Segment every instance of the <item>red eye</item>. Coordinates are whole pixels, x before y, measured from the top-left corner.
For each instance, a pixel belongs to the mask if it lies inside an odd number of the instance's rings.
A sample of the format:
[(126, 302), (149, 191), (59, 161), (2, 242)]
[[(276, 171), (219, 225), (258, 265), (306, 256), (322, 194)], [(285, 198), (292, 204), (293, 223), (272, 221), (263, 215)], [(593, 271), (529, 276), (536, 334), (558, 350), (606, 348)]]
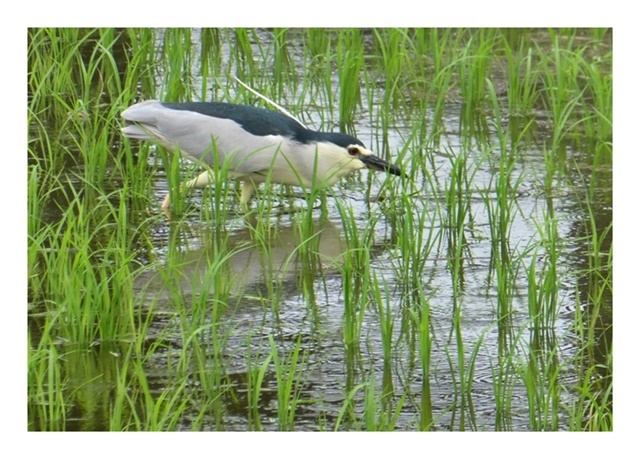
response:
[(356, 147), (350, 147), (348, 148), (348, 152), (351, 156), (355, 156), (359, 154), (359, 149)]

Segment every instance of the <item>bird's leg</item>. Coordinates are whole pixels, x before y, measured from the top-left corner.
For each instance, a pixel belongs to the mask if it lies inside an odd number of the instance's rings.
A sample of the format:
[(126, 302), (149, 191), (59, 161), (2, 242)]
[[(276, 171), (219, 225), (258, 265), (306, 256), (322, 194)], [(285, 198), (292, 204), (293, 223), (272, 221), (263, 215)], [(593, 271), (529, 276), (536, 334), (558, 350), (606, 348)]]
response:
[(161, 208), (167, 219), (171, 218), (170, 217), (170, 195), (171, 194), (167, 193), (162, 203)]
[(196, 177), (196, 178), (189, 181), (184, 184), (184, 188), (203, 188), (214, 181), (214, 170), (207, 169)]
[[(180, 191), (196, 187), (198, 188), (202, 188), (213, 181), (213, 171), (207, 170), (200, 174), (195, 178), (185, 183), (180, 186)], [(162, 203), (161, 208), (167, 219), (170, 219), (170, 195), (168, 192)]]
[(242, 187), (240, 199), (241, 204), (245, 210), (248, 209), (248, 204), (254, 192), (255, 188), (255, 184), (250, 180), (245, 180)]

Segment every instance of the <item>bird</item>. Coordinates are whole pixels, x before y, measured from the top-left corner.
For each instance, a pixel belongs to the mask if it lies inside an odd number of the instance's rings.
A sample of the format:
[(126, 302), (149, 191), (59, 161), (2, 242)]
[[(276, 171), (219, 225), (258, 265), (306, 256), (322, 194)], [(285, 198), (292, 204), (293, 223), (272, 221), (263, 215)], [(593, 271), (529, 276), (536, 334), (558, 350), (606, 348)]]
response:
[[(154, 142), (172, 151), (179, 151), (184, 157), (207, 167), (203, 173), (184, 184), (183, 188), (204, 187), (213, 180), (212, 167), (228, 162), (228, 177), (242, 182), (240, 201), (242, 205), (247, 206), (257, 186), (265, 181), (307, 188), (317, 186), (325, 188), (333, 185), (341, 178), (363, 168), (386, 172), (393, 175), (405, 177), (401, 168), (378, 157), (357, 138), (344, 133), (315, 131), (307, 128), (291, 115), (261, 107), (223, 102), (181, 102), (169, 103), (156, 100), (146, 100), (132, 105), (120, 114), (124, 120), (123, 135), (128, 138)], [(168, 193), (162, 204), (162, 210), (169, 216), (170, 201)], [(217, 161), (213, 155), (218, 154)]]

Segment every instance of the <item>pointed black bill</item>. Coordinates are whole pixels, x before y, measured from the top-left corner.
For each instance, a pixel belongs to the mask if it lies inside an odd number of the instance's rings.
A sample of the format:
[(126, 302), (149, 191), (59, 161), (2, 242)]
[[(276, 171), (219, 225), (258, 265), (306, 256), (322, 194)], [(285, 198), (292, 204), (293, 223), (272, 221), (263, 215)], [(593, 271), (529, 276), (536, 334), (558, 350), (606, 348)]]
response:
[(401, 168), (373, 155), (366, 155), (362, 154), (357, 157), (369, 168), (378, 171), (383, 171), (396, 176), (406, 177), (406, 175)]

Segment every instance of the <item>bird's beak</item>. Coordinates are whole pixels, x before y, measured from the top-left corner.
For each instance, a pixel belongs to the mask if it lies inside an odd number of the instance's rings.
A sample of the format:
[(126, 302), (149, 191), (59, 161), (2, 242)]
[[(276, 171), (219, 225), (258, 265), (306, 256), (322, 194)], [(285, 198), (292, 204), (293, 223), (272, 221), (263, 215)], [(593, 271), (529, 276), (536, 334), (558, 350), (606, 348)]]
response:
[(401, 168), (395, 165), (391, 164), (384, 160), (372, 154), (358, 154), (358, 159), (362, 161), (365, 165), (368, 168), (379, 171), (383, 171), (397, 176), (406, 177), (406, 175)]

